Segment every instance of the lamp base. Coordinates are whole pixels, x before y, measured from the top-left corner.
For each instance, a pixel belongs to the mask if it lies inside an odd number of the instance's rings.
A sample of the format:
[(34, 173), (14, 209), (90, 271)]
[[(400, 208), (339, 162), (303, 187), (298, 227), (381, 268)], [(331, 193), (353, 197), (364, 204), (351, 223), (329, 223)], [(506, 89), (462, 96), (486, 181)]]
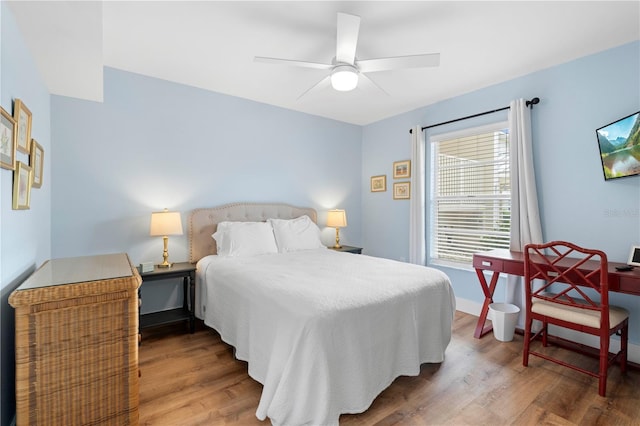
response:
[(332, 247), (335, 249), (339, 249), (343, 247), (340, 244), (339, 229), (337, 226), (336, 229), (336, 234), (335, 245)]
[(157, 265), (157, 267), (162, 268), (169, 268), (173, 266), (173, 263), (169, 262), (168, 261), (169, 256), (168, 251), (168, 236), (163, 236), (163, 244), (164, 248), (163, 253), (163, 261), (162, 263)]

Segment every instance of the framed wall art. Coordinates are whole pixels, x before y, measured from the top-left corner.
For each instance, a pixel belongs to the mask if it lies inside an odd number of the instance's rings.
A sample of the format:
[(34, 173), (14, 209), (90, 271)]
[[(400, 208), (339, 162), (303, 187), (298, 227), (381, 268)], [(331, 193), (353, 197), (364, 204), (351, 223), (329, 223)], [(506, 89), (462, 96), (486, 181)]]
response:
[(404, 182), (398, 182), (394, 183), (393, 188), (393, 199), (397, 200), (406, 199), (410, 199), (410, 181)]
[(30, 162), (30, 166), (32, 169), (33, 174), (32, 187), (35, 188), (40, 188), (42, 185), (43, 172), (44, 152), (42, 146), (34, 139), (32, 139), (31, 143)]
[(15, 210), (30, 209), (30, 196), (32, 180), (32, 168), (17, 160), (14, 172), (13, 193), (13, 199), (12, 208)]
[(0, 166), (6, 169), (13, 170), (15, 169), (16, 155), (16, 137), (17, 125), (14, 119), (7, 111), (0, 107)]
[(380, 175), (376, 176), (372, 176), (370, 185), (371, 187), (371, 192), (385, 192), (386, 190), (386, 175)]
[(14, 104), (14, 112), (13, 116), (17, 124), (17, 150), (29, 154), (30, 150), (31, 135), (32, 117), (31, 111), (26, 106), (20, 99), (15, 99)]
[(405, 179), (411, 177), (411, 160), (405, 160), (403, 161), (398, 161), (393, 163), (393, 179)]

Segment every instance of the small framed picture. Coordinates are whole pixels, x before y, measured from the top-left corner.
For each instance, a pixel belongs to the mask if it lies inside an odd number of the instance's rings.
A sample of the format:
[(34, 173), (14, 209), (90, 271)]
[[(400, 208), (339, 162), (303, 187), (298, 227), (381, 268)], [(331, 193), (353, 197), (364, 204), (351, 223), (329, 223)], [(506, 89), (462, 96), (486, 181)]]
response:
[(32, 121), (32, 113), (20, 99), (15, 99), (14, 104), (14, 112), (13, 117), (17, 124), (17, 150), (27, 154), (30, 154), (31, 131)]
[(411, 160), (405, 160), (403, 161), (398, 161), (393, 163), (393, 179), (405, 179), (411, 177)]
[(33, 173), (32, 188), (40, 188), (42, 185), (43, 165), (44, 159), (44, 152), (42, 146), (33, 138), (31, 142), (30, 163)]
[(32, 180), (32, 171), (30, 167), (18, 160), (14, 171), (13, 194), (13, 199), (12, 208), (15, 210), (30, 209), (30, 196)]
[(393, 188), (393, 199), (397, 200), (406, 199), (410, 199), (410, 181), (404, 182), (398, 182), (394, 183)]
[(632, 246), (631, 250), (627, 264), (629, 265), (636, 266), (640, 267), (640, 246)]
[(386, 190), (386, 175), (380, 175), (376, 176), (372, 176), (370, 185), (371, 187), (371, 192), (385, 192)]
[(0, 166), (6, 169), (13, 170), (15, 169), (16, 155), (16, 138), (17, 124), (11, 115), (9, 115), (7, 111), (0, 107), (0, 111), (1, 115), (0, 120)]

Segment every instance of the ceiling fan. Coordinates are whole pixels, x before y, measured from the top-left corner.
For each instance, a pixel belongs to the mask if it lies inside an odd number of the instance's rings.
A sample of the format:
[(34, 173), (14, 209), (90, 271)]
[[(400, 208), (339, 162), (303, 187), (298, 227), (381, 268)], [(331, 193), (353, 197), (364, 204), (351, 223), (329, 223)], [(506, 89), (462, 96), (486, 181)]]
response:
[(368, 73), (400, 69), (426, 67), (434, 67), (439, 65), (440, 53), (423, 54), (362, 60), (358, 60), (355, 56), (361, 17), (345, 13), (337, 13), (337, 32), (336, 55), (330, 64), (256, 56), (253, 61), (259, 62), (288, 65), (306, 68), (326, 70), (331, 71), (328, 75), (299, 96), (298, 99), (316, 88), (328, 86), (329, 81), (334, 89), (338, 91), (349, 91), (355, 89), (361, 76), (364, 82), (369, 83), (386, 93), (382, 88), (364, 74)]

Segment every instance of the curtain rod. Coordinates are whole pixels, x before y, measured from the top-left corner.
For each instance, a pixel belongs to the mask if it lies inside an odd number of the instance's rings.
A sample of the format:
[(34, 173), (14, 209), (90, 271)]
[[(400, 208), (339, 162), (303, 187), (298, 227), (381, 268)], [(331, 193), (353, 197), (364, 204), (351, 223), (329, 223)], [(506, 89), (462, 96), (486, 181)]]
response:
[[(505, 107), (471, 115), (435, 124), (422, 127), (421, 130), (423, 131), (427, 129), (468, 119), (493, 113), (510, 109), (510, 106)], [(540, 100), (537, 96), (532, 99), (526, 101), (526, 106), (531, 108), (540, 102)], [(412, 133), (412, 129), (410, 129), (409, 133)]]

